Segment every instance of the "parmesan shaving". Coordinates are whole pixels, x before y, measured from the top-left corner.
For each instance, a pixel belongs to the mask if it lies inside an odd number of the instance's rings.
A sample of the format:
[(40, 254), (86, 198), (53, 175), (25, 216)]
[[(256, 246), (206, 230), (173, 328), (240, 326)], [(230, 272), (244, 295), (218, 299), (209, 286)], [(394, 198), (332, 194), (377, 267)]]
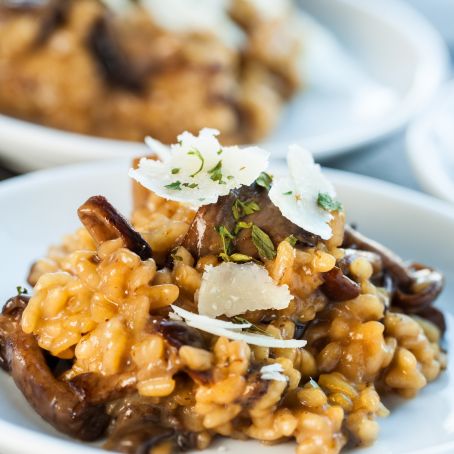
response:
[(200, 314), (212, 317), (223, 315), (231, 317), (251, 311), (272, 309), (279, 310), (286, 309), (293, 298), (287, 285), (277, 285), (272, 279), (264, 267), (252, 262), (241, 264), (225, 262), (215, 267), (207, 267), (204, 272), (198, 298), (198, 310)]
[[(172, 305), (173, 312), (181, 319), (179, 320), (184, 319), (191, 322), (194, 321), (201, 323), (211, 324), (213, 326), (226, 329), (236, 330), (247, 329), (253, 325), (250, 323), (235, 323), (216, 319), (204, 316), (204, 315), (195, 314), (180, 307)], [(169, 317), (171, 313), (170, 312)]]
[(320, 236), (324, 241), (332, 237), (332, 230), (329, 223), (333, 218), (332, 214), (318, 205), (318, 198), (320, 194), (326, 194), (334, 198), (336, 194), (334, 187), (322, 173), (319, 165), (315, 163), (310, 152), (296, 145), (290, 145), (287, 160), (290, 177), (275, 177), (269, 193), (270, 199), (280, 210), (283, 215), (292, 222), (307, 231)]
[(227, 195), (230, 191), (243, 185), (251, 185), (268, 164), (269, 153), (257, 147), (240, 148), (236, 146), (223, 147), (216, 138), (220, 131), (204, 128), (197, 137), (188, 132), (184, 132), (178, 136), (178, 143), (168, 147), (149, 137), (146, 142), (158, 156), (160, 161), (144, 158), (140, 160), (139, 169), (130, 169), (129, 175), (145, 187), (160, 196), (170, 200), (186, 203), (196, 209), (200, 206), (216, 202), (220, 196)]
[(277, 381), (286, 382), (290, 379), (283, 373), (283, 368), (281, 364), (277, 363), (273, 363), (262, 367), (260, 371), (261, 379), (266, 380), (272, 380)]
[[(177, 306), (171, 306), (175, 313), (185, 319), (188, 326), (192, 327), (219, 337), (225, 337), (232, 340), (238, 340), (243, 341), (251, 345), (273, 348), (300, 348), (305, 346), (307, 342), (304, 340), (297, 340), (293, 339), (289, 340), (282, 339), (278, 339), (268, 336), (243, 332), (237, 329), (242, 325), (223, 321), (200, 315), (189, 312)], [(229, 329), (219, 326), (223, 324), (236, 327)], [(242, 324), (245, 326), (251, 324)]]

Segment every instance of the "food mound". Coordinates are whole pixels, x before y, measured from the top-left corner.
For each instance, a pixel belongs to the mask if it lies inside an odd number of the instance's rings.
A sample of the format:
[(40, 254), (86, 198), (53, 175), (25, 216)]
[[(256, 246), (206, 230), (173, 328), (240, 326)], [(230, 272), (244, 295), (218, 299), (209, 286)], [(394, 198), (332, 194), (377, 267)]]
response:
[(170, 144), (181, 130), (196, 132), (206, 125), (220, 129), (224, 143), (252, 143), (266, 136), (276, 124), (283, 106), (301, 86), (299, 64), (302, 48), (296, 8), (289, 0), (274, 0), (263, 5), (258, 0), (104, 0), (5, 0), (0, 3), (0, 113), (68, 131), (109, 138), (140, 141), (148, 134)]
[(38, 414), (61, 432), (88, 442), (106, 437), (104, 448), (125, 453), (149, 454), (207, 448), (218, 436), (272, 443), (296, 440), (298, 454), (336, 454), (346, 445), (368, 445), (376, 439), (379, 430), (376, 418), (389, 415), (379, 396), (390, 393), (412, 398), (446, 367), (446, 357), (439, 344), (445, 328), (443, 315), (432, 304), (443, 288), (443, 278), (437, 271), (416, 263), (409, 265), (379, 243), (370, 240), (345, 223), (345, 214), (332, 186), (306, 151), (292, 146), (288, 154), (289, 176), (265, 174), (269, 154), (258, 148), (222, 147), (213, 130), (202, 130), (198, 137), (185, 132), (171, 148), (150, 139), (153, 158), (143, 158), (129, 173), (134, 179), (134, 205), (131, 224), (102, 196), (91, 197), (77, 211), (83, 227), (49, 250), (49, 256), (34, 263), (28, 278), (34, 289), (31, 298), (21, 293), (7, 302), (0, 317), (0, 362)]

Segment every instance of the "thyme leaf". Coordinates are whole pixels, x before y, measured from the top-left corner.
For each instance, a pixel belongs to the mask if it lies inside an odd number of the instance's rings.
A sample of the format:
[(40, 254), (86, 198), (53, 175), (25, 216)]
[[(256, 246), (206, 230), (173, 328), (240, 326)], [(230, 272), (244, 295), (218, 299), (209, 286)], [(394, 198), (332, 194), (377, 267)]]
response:
[(270, 237), (261, 229), (257, 225), (252, 225), (252, 240), (261, 258), (270, 260), (276, 258), (276, 251), (273, 243)]
[(232, 213), (236, 221), (237, 221), (242, 217), (252, 214), (260, 210), (260, 206), (255, 201), (251, 200), (242, 201), (241, 199), (236, 199), (232, 206)]
[(262, 172), (256, 180), (256, 184), (268, 190), (269, 191), (271, 187), (272, 179), (273, 179), (272, 176), (265, 172)]

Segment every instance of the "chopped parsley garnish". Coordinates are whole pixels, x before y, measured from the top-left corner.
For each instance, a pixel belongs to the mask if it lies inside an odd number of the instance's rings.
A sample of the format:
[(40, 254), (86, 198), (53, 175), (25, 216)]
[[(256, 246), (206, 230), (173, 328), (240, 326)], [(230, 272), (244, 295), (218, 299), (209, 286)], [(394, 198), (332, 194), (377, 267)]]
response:
[(241, 217), (249, 215), (260, 210), (260, 206), (254, 201), (243, 201), (239, 199), (236, 199), (232, 206), (232, 214), (237, 222)]
[(200, 166), (196, 172), (190, 175), (192, 177), (194, 177), (201, 172), (204, 166), (205, 161), (203, 156), (202, 155), (199, 150), (196, 149), (189, 151), (187, 154), (191, 156), (196, 156), (200, 161)]
[(17, 292), (18, 297), (19, 296), (23, 295), (28, 294), (28, 290), (25, 288), (21, 286), (17, 286), (16, 288)]
[(283, 195), (290, 195), (294, 192), (293, 191), (290, 191), (283, 193)]
[(179, 173), (181, 169), (179, 168), (172, 168), (171, 171), (172, 175), (178, 174)]
[(325, 193), (319, 193), (318, 196), (317, 200), (317, 204), (323, 209), (327, 211), (342, 211), (343, 208), (341, 203), (338, 201), (332, 198), (329, 194)]
[(182, 183), (178, 180), (176, 181), (164, 186), (165, 188), (173, 190), (182, 190), (182, 187), (193, 189), (198, 187), (198, 184), (196, 183)]
[(298, 240), (294, 235), (292, 235), (288, 236), (285, 240), (285, 241), (289, 242), (292, 247), (293, 247), (297, 244)]
[(220, 160), (212, 169), (208, 170), (208, 174), (210, 175), (211, 180), (216, 181), (220, 184), (225, 184), (225, 183), (222, 179), (222, 160)]
[(223, 151), (222, 147), (221, 150), (220, 148), (217, 152), (217, 155), (221, 155)]
[(261, 258), (270, 260), (275, 258), (276, 252), (274, 245), (269, 236), (261, 229), (257, 225), (252, 225), (252, 240)]
[(271, 187), (272, 180), (272, 176), (265, 172), (262, 172), (256, 180), (256, 184), (268, 190), (269, 191)]
[(176, 181), (164, 186), (165, 188), (173, 190), (182, 190), (181, 185), (182, 184), (179, 180)]

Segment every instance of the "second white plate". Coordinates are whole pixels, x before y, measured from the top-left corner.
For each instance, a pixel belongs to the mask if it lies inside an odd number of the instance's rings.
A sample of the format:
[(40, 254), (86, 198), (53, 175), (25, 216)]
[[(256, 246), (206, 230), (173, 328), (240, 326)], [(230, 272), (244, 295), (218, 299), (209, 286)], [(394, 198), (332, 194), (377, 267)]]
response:
[(450, 81), (439, 93), (435, 98), (430, 108), (413, 123), (407, 132), (406, 142), (408, 158), (421, 185), (429, 192), (454, 204), (454, 81)]
[[(414, 113), (429, 100), (447, 73), (448, 60), (446, 47), (436, 31), (412, 8), (396, 0), (383, 0), (376, 2), (365, 0), (299, 0), (301, 7), (308, 15), (303, 17), (304, 26), (302, 32), (306, 50), (303, 69), (308, 86), (288, 106), (276, 130), (264, 144), (273, 152), (274, 157), (285, 157), (287, 144), (298, 142), (306, 146), (320, 159), (346, 152), (380, 139), (403, 126)], [(20, 172), (75, 162), (143, 153), (145, 149), (142, 144), (90, 137), (56, 130), (0, 115), (0, 160)]]

